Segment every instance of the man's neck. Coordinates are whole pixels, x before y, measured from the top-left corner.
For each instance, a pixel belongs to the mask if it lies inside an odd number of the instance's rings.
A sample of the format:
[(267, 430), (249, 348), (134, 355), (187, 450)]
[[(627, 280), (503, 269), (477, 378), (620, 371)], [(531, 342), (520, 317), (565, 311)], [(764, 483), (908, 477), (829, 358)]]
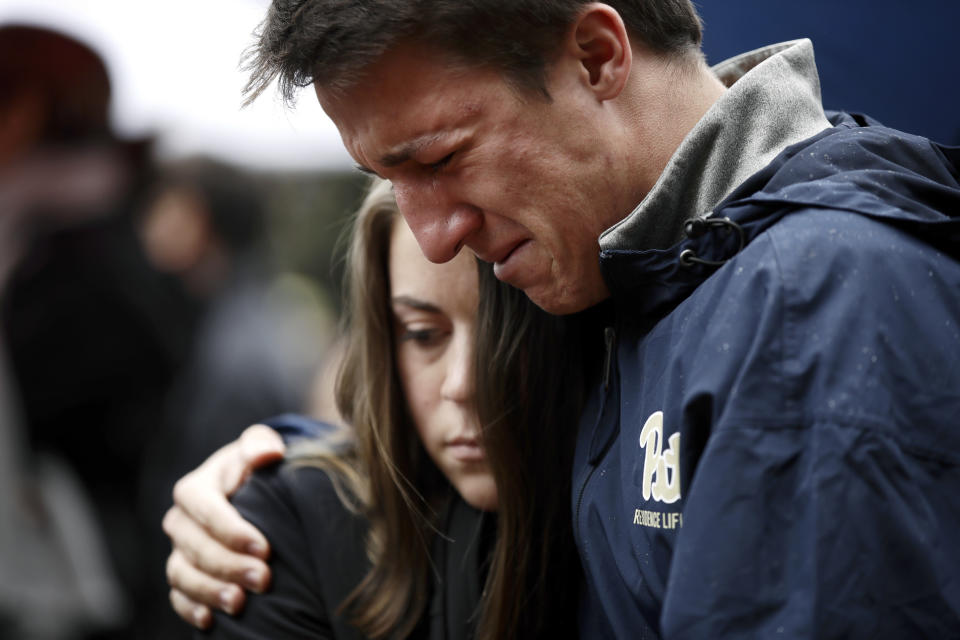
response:
[[(706, 215), (743, 180), (762, 168), (787, 146), (808, 138), (830, 126), (819, 103), (819, 84), (813, 59), (812, 44), (807, 40), (798, 40), (756, 50), (728, 60), (707, 71), (731, 88), (717, 97), (691, 128), (681, 128), (686, 134), (658, 175), (656, 184), (641, 195), (634, 211), (600, 235), (600, 246), (608, 250), (627, 247), (633, 249), (666, 249), (682, 239), (684, 220)], [(716, 94), (708, 84), (704, 92), (685, 90), (687, 96)], [(700, 102), (694, 113), (699, 113), (704, 103)], [(685, 120), (682, 114), (675, 121)]]
[(706, 64), (699, 54), (678, 60), (667, 59), (662, 56), (639, 52), (639, 63), (632, 74), (626, 102), (626, 115), (633, 132), (629, 139), (632, 170), (638, 188), (630, 207), (642, 200), (657, 181), (682, 141), (727, 89)]

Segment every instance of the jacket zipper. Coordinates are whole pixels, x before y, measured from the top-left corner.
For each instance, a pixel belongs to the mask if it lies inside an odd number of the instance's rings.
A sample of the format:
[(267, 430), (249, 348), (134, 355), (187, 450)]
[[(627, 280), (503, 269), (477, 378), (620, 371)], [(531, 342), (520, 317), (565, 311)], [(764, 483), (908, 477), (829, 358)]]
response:
[(612, 327), (605, 327), (604, 332), (605, 352), (603, 376), (603, 393), (593, 433), (589, 444), (587, 461), (589, 469), (579, 488), (575, 514), (575, 538), (581, 541), (580, 530), (580, 514), (585, 491), (599, 463), (603, 458), (615, 439), (616, 434), (612, 434), (597, 453), (593, 453), (597, 431), (603, 419), (606, 410), (613, 363), (613, 352), (616, 341), (616, 330)]

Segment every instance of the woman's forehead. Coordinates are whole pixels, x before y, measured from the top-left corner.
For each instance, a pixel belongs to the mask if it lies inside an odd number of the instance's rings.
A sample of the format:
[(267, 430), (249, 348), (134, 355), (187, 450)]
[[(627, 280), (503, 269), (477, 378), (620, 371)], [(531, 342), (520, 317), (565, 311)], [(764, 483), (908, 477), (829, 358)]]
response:
[(431, 303), (451, 313), (458, 312), (475, 313), (478, 290), (476, 262), (468, 251), (463, 251), (451, 261), (441, 264), (432, 263), (424, 257), (413, 234), (401, 217), (397, 216), (392, 230), (389, 255), (389, 275), (392, 295), (414, 298)]

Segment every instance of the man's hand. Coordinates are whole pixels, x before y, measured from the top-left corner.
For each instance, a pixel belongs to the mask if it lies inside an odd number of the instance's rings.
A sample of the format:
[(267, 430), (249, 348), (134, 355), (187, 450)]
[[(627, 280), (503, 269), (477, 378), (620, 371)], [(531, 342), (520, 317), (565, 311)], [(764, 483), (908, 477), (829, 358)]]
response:
[(200, 466), (179, 480), (173, 490), (174, 504), (163, 518), (163, 530), (171, 539), (174, 548), (167, 562), (167, 579), (171, 587), (170, 601), (177, 614), (192, 625), (202, 629), (211, 626), (212, 606), (234, 615), (244, 606), (244, 587), (260, 593), (270, 582), (269, 569), (265, 561), (269, 554), (269, 546), (264, 536), (241, 516), (227, 499), (255, 468), (282, 458), (285, 448), (281, 438), (272, 428), (256, 424), (246, 429), (239, 439), (219, 449)]

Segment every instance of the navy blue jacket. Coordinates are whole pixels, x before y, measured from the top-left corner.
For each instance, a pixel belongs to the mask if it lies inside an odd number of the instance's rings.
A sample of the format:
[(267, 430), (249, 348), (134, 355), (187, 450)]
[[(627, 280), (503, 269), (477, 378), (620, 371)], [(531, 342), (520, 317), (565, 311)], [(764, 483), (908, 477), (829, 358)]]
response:
[(960, 151), (843, 115), (828, 130), (786, 150), (727, 197), (708, 220), (731, 220), (687, 226), (690, 238), (667, 250), (601, 252), (601, 262), (615, 308), (606, 334), (611, 356), (580, 423), (573, 483), (574, 525), (586, 579), (580, 631), (583, 638), (960, 638), (960, 165)]

